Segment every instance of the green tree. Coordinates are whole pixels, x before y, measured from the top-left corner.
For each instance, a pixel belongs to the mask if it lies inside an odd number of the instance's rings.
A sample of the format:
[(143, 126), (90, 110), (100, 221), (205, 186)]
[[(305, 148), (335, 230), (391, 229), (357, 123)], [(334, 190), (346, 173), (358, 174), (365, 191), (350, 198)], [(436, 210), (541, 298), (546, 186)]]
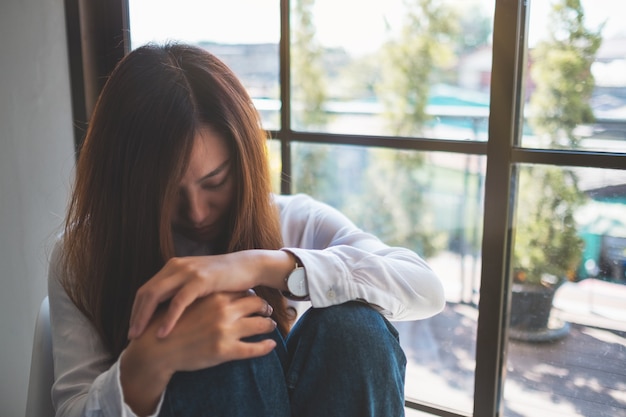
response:
[[(589, 103), (595, 82), (590, 69), (601, 43), (601, 27), (597, 32), (585, 28), (584, 13), (580, 0), (558, 0), (553, 5), (550, 17), (550, 31), (546, 40), (539, 43), (531, 55), (533, 64), (531, 75), (536, 87), (530, 101), (533, 116), (530, 120), (534, 133), (545, 140), (550, 147), (577, 148), (580, 139), (575, 135), (575, 129), (578, 125), (593, 121), (593, 113)], [(574, 213), (585, 202), (586, 196), (579, 190), (577, 174), (571, 169), (539, 165), (522, 167), (516, 219), (516, 234), (513, 258), (513, 264), (516, 280), (557, 286), (566, 278), (572, 278), (580, 260), (583, 243), (577, 232)]]
[(295, 0), (292, 18), (298, 23), (291, 26), (296, 30), (292, 32), (291, 65), (292, 69), (291, 78), (291, 84), (292, 102), (296, 108), (292, 109), (294, 118), (293, 122), (296, 128), (304, 128), (309, 129), (323, 127), (328, 121), (328, 116), (324, 110), (324, 106), (327, 99), (326, 82), (322, 66), (323, 50), (316, 38), (316, 27), (314, 21), (313, 8), (316, 0)]
[(549, 31), (547, 39), (537, 44), (531, 55), (531, 77), (537, 86), (529, 102), (532, 116), (530, 121), (535, 134), (548, 141), (547, 145), (554, 148), (563, 147), (571, 148), (579, 146), (579, 139), (574, 133), (576, 126), (585, 123), (590, 123), (595, 119), (589, 102), (595, 87), (594, 77), (591, 72), (591, 67), (602, 41), (601, 33), (602, 26), (596, 31), (586, 29), (584, 20), (585, 16), (580, 0), (559, 0), (553, 5), (549, 19)]
[(457, 19), (453, 10), (437, 1), (429, 0), (405, 0), (406, 13), (405, 22), (398, 37), (389, 41), (383, 48), (383, 59), (382, 80), (378, 89), (378, 96), (385, 109), (385, 117), (393, 134), (400, 136), (413, 136), (421, 134), (428, 119), (426, 109), (431, 85), (436, 81), (435, 69), (444, 69), (454, 62), (454, 50), (453, 45), (457, 31)]
[[(377, 95), (384, 108), (384, 117), (392, 134), (399, 136), (420, 136), (429, 119), (426, 110), (431, 86), (436, 77), (435, 69), (448, 67), (453, 61), (457, 18), (454, 11), (433, 0), (405, 0), (405, 22), (397, 36), (392, 38), (383, 47), (381, 58), (382, 66), (381, 79), (376, 88)], [(431, 256), (444, 246), (443, 236), (435, 231), (432, 213), (425, 198), (429, 191), (430, 179), (423, 163), (423, 155), (415, 151), (380, 149), (371, 149), (369, 167), (365, 175), (368, 187), (364, 194), (360, 210), (357, 214), (358, 222), (391, 244), (409, 247), (426, 256)]]
[(446, 237), (434, 230), (434, 214), (424, 200), (431, 177), (426, 167), (421, 164), (421, 156), (414, 151), (377, 148), (370, 148), (369, 153), (369, 162), (365, 175), (365, 184), (361, 194), (353, 196), (347, 203), (346, 212), (358, 224), (366, 230), (370, 231), (386, 242), (391, 245), (411, 248), (425, 257), (433, 256), (444, 247)]
[(376, 101), (376, 89), (381, 80), (381, 59), (380, 54), (375, 53), (371, 53), (352, 60), (341, 69), (336, 86), (337, 94), (337, 98), (341, 100), (351, 100)]
[[(327, 99), (325, 74), (322, 66), (323, 50), (316, 38), (316, 27), (314, 21), (313, 8), (316, 0), (296, 0), (293, 4), (292, 17), (297, 23), (293, 25), (291, 52), (291, 64), (292, 123), (295, 129), (314, 130), (323, 128), (328, 122), (328, 116), (324, 108)], [(332, 180), (330, 176), (333, 171), (330, 166), (330, 155), (327, 147), (304, 144), (293, 144), (293, 173), (294, 191), (310, 194), (318, 198), (328, 201), (330, 189), (329, 184)]]
[[(405, 20), (398, 37), (389, 41), (383, 48), (382, 81), (377, 92), (385, 110), (385, 117), (393, 134), (400, 136), (417, 136), (422, 134), (430, 118), (426, 111), (430, 93), (430, 86), (437, 81), (437, 69), (449, 68), (454, 61), (454, 42), (457, 31), (458, 18), (452, 9), (434, 0), (404, 0), (406, 11)], [(388, 186), (378, 191), (386, 193), (386, 198), (374, 200), (380, 202), (384, 201), (396, 230), (389, 240), (395, 244), (412, 247), (425, 256), (433, 256), (443, 245), (441, 235), (435, 231), (432, 212), (425, 197), (429, 192), (429, 177), (423, 165), (424, 155), (415, 151), (377, 150), (379, 159), (391, 162), (370, 170), (370, 178), (384, 178)]]
[(527, 167), (521, 172), (518, 208), (516, 218), (516, 232), (513, 261), (516, 281), (556, 287), (566, 279), (573, 279), (581, 257), (583, 242), (579, 236), (574, 216), (575, 212), (585, 201), (585, 195), (578, 189), (578, 179), (575, 173), (571, 170), (548, 166)]
[(460, 29), (456, 33), (456, 38), (457, 50), (459, 55), (465, 54), (490, 43), (492, 32), (492, 18), (487, 14), (483, 8), (471, 3), (460, 4), (458, 9)]

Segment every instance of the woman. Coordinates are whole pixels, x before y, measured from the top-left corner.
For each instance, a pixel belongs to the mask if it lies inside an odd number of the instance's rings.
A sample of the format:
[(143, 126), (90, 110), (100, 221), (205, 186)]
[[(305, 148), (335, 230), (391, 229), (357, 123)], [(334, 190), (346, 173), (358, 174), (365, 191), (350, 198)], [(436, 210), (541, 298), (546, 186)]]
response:
[[(77, 165), (75, 184), (62, 239), (54, 252), (50, 270), (49, 291), (56, 378), (52, 393), (58, 416), (206, 415), (211, 416), (403, 416), (404, 358), (396, 332), (386, 319), (407, 320), (424, 318), (440, 312), (444, 305), (442, 285), (421, 258), (405, 248), (392, 248), (360, 230), (337, 211), (304, 195), (272, 196), (266, 154), (266, 137), (248, 94), (230, 70), (210, 53), (188, 45), (143, 46), (127, 55), (111, 74), (97, 103)], [(313, 306), (297, 322), (284, 297), (310, 300)]]

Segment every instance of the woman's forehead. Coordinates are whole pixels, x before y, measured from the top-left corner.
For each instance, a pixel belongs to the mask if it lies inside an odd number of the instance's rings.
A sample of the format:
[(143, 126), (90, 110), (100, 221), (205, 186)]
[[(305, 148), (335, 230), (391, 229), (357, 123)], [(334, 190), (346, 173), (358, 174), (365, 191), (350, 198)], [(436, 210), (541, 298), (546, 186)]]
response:
[(206, 175), (219, 167), (230, 158), (229, 150), (225, 139), (213, 129), (207, 126), (204, 126), (196, 131), (194, 138), (187, 171), (185, 178), (189, 179), (189, 173), (194, 177)]

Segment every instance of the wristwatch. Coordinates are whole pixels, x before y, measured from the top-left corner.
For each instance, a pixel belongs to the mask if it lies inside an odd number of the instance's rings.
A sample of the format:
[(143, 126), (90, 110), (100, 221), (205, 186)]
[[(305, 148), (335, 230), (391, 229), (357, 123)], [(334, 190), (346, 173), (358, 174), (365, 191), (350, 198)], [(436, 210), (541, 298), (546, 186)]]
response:
[(295, 267), (285, 279), (285, 281), (288, 291), (283, 293), (283, 295), (290, 299), (299, 300), (304, 300), (308, 299), (309, 294), (307, 277), (305, 268), (296, 261)]

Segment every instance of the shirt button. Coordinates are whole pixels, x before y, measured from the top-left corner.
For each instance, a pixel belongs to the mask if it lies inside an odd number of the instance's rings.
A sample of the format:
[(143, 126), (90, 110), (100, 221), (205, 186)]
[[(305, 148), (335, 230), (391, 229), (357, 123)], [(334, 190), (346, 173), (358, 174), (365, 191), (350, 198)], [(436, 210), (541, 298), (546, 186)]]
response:
[(330, 289), (331, 290), (328, 290), (327, 294), (327, 298), (333, 300), (335, 298), (335, 294), (334, 290)]

